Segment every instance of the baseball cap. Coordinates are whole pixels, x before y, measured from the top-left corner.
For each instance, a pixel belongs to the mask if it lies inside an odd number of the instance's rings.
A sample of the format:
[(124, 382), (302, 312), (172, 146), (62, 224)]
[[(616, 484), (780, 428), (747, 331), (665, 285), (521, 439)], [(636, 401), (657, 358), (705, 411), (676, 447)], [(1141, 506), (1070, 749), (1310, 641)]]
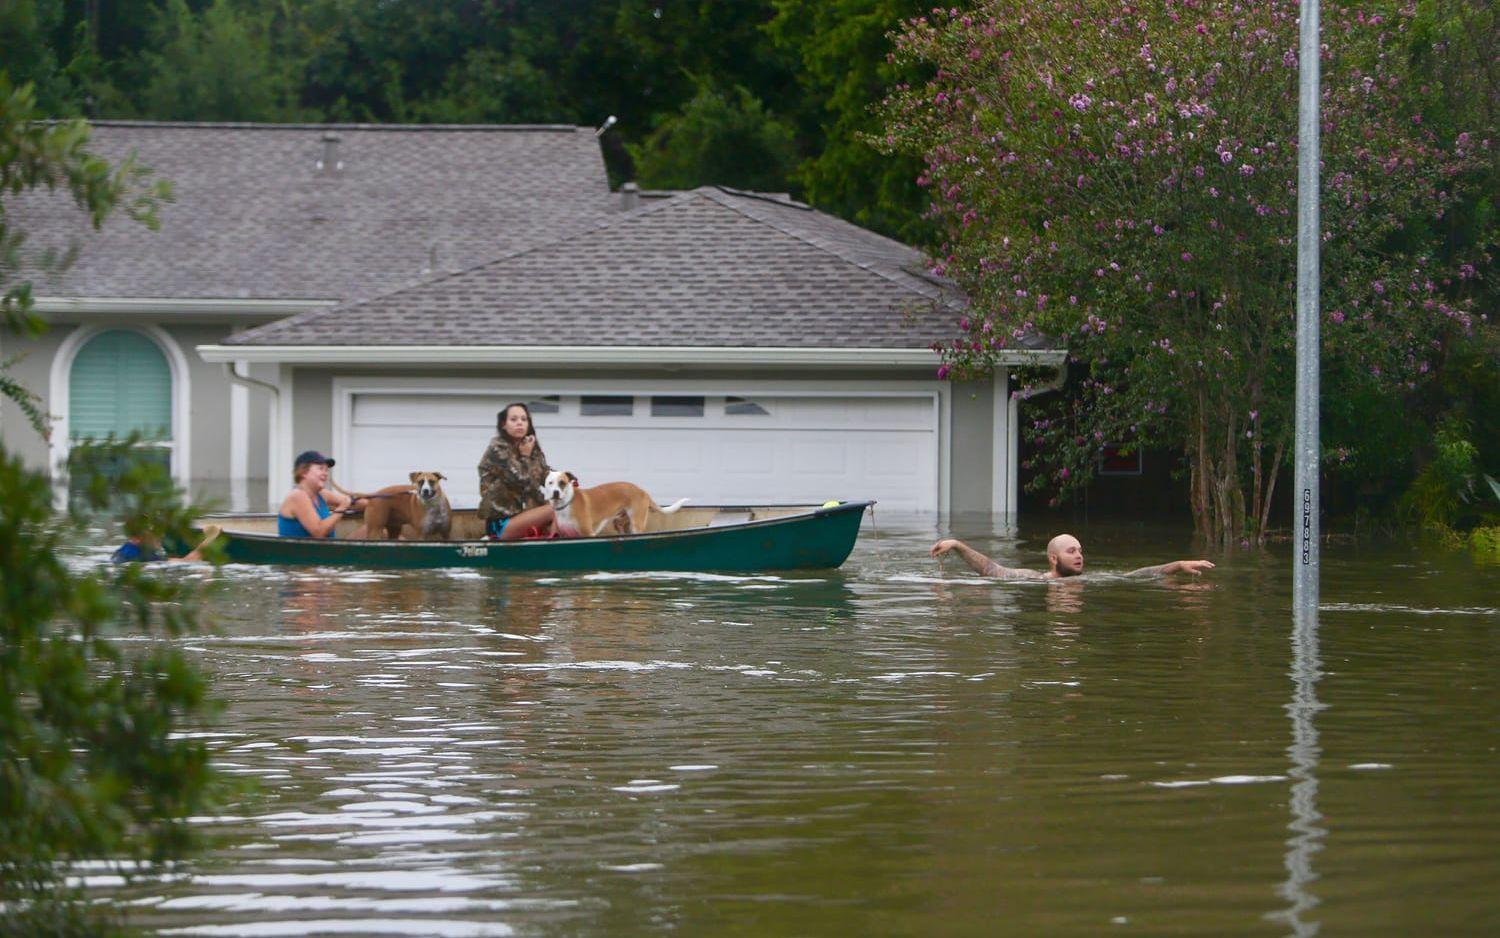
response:
[(334, 459), (314, 450), (309, 450), (302, 453), (297, 456), (294, 461), (294, 468), (299, 465), (308, 464), (323, 464), (330, 467), (335, 465)]

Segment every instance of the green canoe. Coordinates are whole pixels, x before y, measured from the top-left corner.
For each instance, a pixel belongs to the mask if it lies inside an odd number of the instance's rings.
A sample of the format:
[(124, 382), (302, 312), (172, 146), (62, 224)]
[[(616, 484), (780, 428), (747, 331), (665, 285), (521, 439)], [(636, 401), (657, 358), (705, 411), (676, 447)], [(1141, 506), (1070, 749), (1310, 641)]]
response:
[[(284, 538), (276, 535), (276, 515), (221, 514), (204, 517), (203, 522), (223, 529), (219, 544), (230, 562), (299, 565), (345, 565), (376, 568), (436, 568), (463, 567), (515, 571), (585, 570), (590, 571), (688, 571), (752, 573), (781, 570), (836, 568), (852, 551), (864, 513), (874, 502), (858, 501), (829, 506), (749, 506), (687, 507), (658, 519), (671, 527), (646, 533), (603, 537), (498, 542), (468, 538), (482, 530), (471, 511), (453, 511), (453, 541)], [(354, 530), (354, 520), (341, 521), (341, 534)]]

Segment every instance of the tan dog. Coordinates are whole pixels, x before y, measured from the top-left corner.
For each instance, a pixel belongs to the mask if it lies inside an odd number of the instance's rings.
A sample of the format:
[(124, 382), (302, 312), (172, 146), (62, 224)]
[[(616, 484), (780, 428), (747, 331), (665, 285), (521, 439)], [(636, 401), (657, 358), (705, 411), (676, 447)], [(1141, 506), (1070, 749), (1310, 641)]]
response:
[(373, 539), (398, 539), (404, 526), (409, 524), (416, 529), (421, 540), (448, 540), (451, 528), (451, 510), (449, 502), (440, 485), (445, 476), (437, 472), (411, 472), (410, 484), (389, 486), (370, 494), (353, 493), (334, 486), (339, 491), (354, 498), (364, 498), (369, 500), (364, 512), (364, 535)]
[(580, 536), (597, 536), (611, 526), (620, 533), (644, 533), (650, 530), (650, 518), (653, 513), (670, 514), (680, 509), (689, 499), (683, 498), (663, 509), (643, 489), (629, 482), (611, 482), (585, 489), (579, 487), (578, 479), (571, 472), (556, 470), (549, 473), (542, 488), (543, 496), (556, 512), (559, 525), (566, 529), (576, 530)]

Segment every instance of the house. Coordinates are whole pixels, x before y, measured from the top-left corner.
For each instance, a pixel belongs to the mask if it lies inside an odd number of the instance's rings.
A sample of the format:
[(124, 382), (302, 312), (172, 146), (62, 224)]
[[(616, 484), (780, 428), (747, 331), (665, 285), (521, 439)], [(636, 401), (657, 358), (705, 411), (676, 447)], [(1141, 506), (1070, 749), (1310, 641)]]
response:
[(609, 193), (593, 131), (570, 127), (309, 127), (105, 124), (98, 129), (99, 152), (111, 157), (132, 148), (179, 187), (158, 235), (119, 225), (83, 238), (80, 264), (37, 293), (57, 328), (31, 352), (17, 376), (44, 391), (58, 428), (49, 450), (30, 457), (55, 466), (75, 438), (155, 421), (180, 480), (264, 505), (289, 485), (292, 454), (311, 447), (334, 453), (344, 487), (377, 488), (420, 468), (443, 471), (455, 505), (477, 499), (476, 464), (505, 402), (528, 401), (550, 462), (591, 482), (630, 478), (663, 500), (686, 496), (707, 503), (875, 498), (894, 511), (1012, 512), (1016, 504), (1016, 405), (1008, 391), (1007, 367), (1062, 358), (1056, 350), (1016, 351), (992, 381), (958, 384), (938, 379), (932, 343), (950, 332), (964, 300), (928, 273), (917, 251), (782, 197), (710, 187), (672, 194)]

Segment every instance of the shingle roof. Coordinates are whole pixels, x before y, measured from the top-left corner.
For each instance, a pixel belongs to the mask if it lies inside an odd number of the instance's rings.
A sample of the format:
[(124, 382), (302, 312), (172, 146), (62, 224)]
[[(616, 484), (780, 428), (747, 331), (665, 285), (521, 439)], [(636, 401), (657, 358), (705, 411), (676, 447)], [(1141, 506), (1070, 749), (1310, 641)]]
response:
[[(89, 149), (113, 161), (134, 150), (142, 163), (174, 183), (176, 202), (163, 207), (158, 233), (116, 218), (94, 233), (61, 193), (33, 192), (6, 205), (35, 248), (81, 240), (78, 264), (58, 278), (37, 283), (40, 295), (189, 298), (359, 298), (386, 292), (430, 273), (464, 269), (507, 252), (549, 240), (619, 213), (609, 192), (601, 151), (591, 129), (571, 127), (180, 124), (101, 122), (95, 125)], [(339, 169), (327, 173), (318, 168), (328, 134), (336, 135)]]
[(226, 341), (246, 345), (501, 345), (692, 346), (924, 348), (953, 329), (955, 297), (925, 273), (919, 251), (794, 202), (706, 186), (649, 204), (588, 230), (454, 274), (372, 299), (305, 314), (241, 333)]

